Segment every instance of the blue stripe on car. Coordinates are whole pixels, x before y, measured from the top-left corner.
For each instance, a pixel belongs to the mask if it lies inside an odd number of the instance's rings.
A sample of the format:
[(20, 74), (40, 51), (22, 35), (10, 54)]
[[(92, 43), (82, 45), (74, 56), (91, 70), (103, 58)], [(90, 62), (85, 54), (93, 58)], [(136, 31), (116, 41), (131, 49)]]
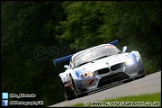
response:
[(137, 62), (137, 58), (135, 54), (133, 53), (131, 53), (131, 55), (134, 59), (135, 64)]
[(81, 70), (76, 70), (75, 73), (78, 78), (79, 78), (79, 74), (84, 72)]

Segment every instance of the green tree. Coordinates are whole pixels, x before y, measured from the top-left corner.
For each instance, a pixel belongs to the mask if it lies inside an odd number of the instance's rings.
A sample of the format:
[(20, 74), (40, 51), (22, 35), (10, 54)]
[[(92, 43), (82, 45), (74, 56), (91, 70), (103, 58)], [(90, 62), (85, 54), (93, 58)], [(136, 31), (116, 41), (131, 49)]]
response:
[[(70, 48), (76, 48), (79, 50), (111, 41), (119, 38), (119, 44), (120, 46), (124, 45), (128, 45), (129, 50), (139, 50), (142, 56), (145, 63), (147, 73), (151, 73), (161, 68), (161, 60), (160, 62), (161, 54), (161, 48), (160, 44), (161, 42), (160, 38), (161, 34), (161, 16), (160, 14), (161, 10), (159, 1), (144, 1), (140, 2), (134, 1), (99, 1), (95, 2), (89, 1), (82, 2), (79, 1), (75, 2), (64, 2), (63, 5), (67, 18), (67, 20), (61, 22), (61, 25), (57, 26), (58, 30), (63, 30), (61, 35), (56, 36), (58, 39), (66, 41), (70, 42)], [(153, 67), (150, 68), (149, 64)]]
[[(57, 42), (59, 41), (55, 39), (55, 25), (59, 25), (59, 21), (63, 20), (64, 18), (63, 10), (61, 6), (62, 2), (43, 2), (21, 1), (5, 1), (1, 3), (2, 8), (1, 12), (2, 26), (2, 42), (1, 51), (2, 51), (1, 55), (2, 59), (1, 64), (2, 64), (1, 68), (2, 74), (1, 72), (2, 78), (2, 91), (6, 91), (10, 93), (34, 93), (37, 95), (36, 100), (43, 100), (45, 105), (45, 106), (53, 103), (61, 101), (63, 99), (63, 95), (60, 95), (60, 91), (57, 89), (61, 89), (58, 83), (57, 75), (60, 70), (56, 70), (53, 64), (52, 59), (55, 57), (48, 57), (42, 56), (42, 58), (38, 58), (38, 57), (34, 55), (38, 48), (44, 48), (42, 54), (47, 54), (47, 49), (50, 47), (56, 47), (61, 45)], [(58, 97), (54, 97), (57, 92), (60, 96)]]

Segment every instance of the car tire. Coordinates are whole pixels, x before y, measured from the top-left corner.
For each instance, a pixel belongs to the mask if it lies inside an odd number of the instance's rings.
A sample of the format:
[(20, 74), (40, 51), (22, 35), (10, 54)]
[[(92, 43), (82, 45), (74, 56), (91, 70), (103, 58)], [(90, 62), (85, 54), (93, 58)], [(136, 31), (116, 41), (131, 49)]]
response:
[(62, 82), (60, 76), (59, 78), (63, 89), (64, 95), (66, 100), (71, 100), (75, 98), (76, 97), (72, 88), (69, 86), (65, 87), (67, 86), (64, 85), (69, 84), (70, 86), (69, 82), (65, 82), (65, 83)]
[(70, 77), (71, 88), (73, 91), (76, 99), (77, 96), (78, 98), (78, 96), (75, 84), (73, 79), (71, 75), (72, 74), (69, 75)]

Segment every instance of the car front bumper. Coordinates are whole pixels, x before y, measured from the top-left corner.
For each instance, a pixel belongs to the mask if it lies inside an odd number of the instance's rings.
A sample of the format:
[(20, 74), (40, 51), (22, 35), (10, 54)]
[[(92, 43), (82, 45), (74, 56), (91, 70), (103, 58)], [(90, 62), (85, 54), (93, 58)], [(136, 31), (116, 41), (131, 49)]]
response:
[(83, 92), (90, 91), (97, 88), (107, 84), (110, 84), (114, 82), (121, 81), (127, 79), (135, 78), (136, 77), (142, 74), (146, 74), (144, 72), (140, 72), (143, 70), (143, 65), (138, 65), (142, 63), (136, 63), (131, 65), (127, 65), (124, 63), (120, 63), (120, 65), (117, 65), (112, 68), (108, 68), (111, 70), (108, 72), (100, 72), (103, 74), (100, 74), (96, 71), (94, 76), (85, 78), (75, 79), (74, 80), (76, 87), (78, 92)]

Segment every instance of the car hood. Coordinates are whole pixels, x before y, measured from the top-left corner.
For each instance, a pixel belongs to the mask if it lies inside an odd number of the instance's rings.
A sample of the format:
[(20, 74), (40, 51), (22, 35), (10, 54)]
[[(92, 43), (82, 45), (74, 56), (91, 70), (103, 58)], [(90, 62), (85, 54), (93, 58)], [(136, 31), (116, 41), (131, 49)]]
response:
[(124, 53), (122, 54), (118, 54), (103, 58), (96, 60), (92, 62), (90, 62), (75, 69), (75, 71), (78, 70), (93, 71), (94, 71), (104, 68), (109, 67), (116, 64), (121, 63), (126, 61), (128, 53)]

